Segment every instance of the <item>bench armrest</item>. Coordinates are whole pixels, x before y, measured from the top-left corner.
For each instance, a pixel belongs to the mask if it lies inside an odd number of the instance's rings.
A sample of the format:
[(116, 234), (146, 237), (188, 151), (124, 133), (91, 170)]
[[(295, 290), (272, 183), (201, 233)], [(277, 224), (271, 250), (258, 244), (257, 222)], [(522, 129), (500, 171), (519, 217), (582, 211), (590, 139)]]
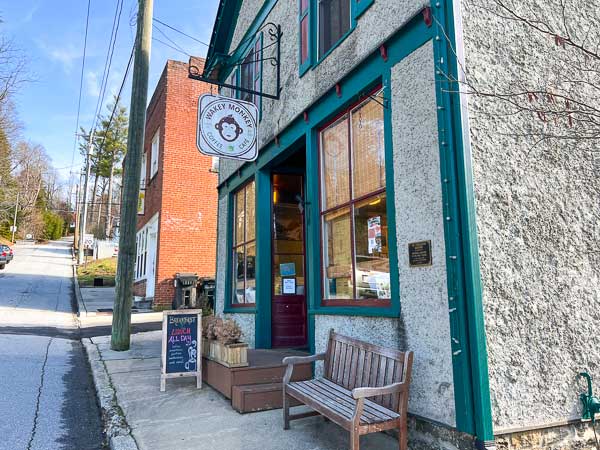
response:
[(308, 363), (316, 361), (325, 359), (325, 353), (322, 353), (304, 357), (297, 356), (285, 357), (282, 362), (287, 365), (287, 367), (283, 378), (283, 382), (284, 390), (286, 385), (290, 382), (293, 372), (294, 365)]
[(407, 391), (408, 387), (407, 383), (402, 382), (388, 385), (381, 387), (362, 387), (356, 388), (352, 390), (352, 395), (354, 399), (373, 397), (376, 396), (393, 394)]
[(295, 356), (285, 357), (282, 362), (287, 365), (291, 365), (307, 363), (312, 362), (319, 360), (324, 360), (325, 356), (325, 353), (322, 353), (304, 357), (300, 356)]

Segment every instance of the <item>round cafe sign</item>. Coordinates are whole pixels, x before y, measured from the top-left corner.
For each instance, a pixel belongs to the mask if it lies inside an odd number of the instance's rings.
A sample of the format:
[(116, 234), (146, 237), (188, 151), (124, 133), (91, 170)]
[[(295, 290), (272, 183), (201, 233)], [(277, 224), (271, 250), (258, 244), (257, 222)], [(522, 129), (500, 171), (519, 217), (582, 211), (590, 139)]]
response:
[(199, 105), (197, 139), (197, 145), (201, 153), (214, 156), (249, 161), (254, 161), (257, 157), (258, 152), (257, 137), (257, 121), (258, 111), (256, 106), (252, 103), (232, 98), (209, 94), (204, 94), (199, 99)]

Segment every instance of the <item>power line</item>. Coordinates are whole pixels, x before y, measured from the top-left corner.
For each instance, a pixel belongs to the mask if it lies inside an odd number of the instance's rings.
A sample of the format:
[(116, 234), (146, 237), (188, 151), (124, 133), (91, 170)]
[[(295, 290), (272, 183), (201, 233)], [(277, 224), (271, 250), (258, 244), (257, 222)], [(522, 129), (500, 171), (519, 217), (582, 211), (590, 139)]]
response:
[(92, 128), (94, 128), (100, 115), (105, 95), (113, 57), (120, 21), (123, 4), (123, 0), (117, 0), (115, 15), (113, 21), (113, 26), (109, 43), (103, 76), (101, 84), (100, 93)]
[(177, 48), (181, 52), (187, 54), (188, 56), (192, 56), (174, 41), (160, 28), (156, 25), (154, 25), (154, 28), (166, 39)]
[(186, 52), (175, 47), (157, 38), (153, 37), (152, 40), (160, 43), (174, 50), (184, 54), (188, 56), (192, 56)]
[[(119, 102), (126, 80), (128, 76), (133, 59), (135, 51), (135, 42), (134, 42), (126, 69), (125, 73), (118, 92), (108, 123), (106, 127), (106, 130), (110, 129), (116, 110), (119, 104)], [(103, 137), (102, 143), (100, 145), (100, 149), (104, 148), (106, 137), (106, 132)]]
[[(87, 41), (89, 22), (91, 0), (88, 0), (86, 19), (85, 33), (84, 38), (83, 55), (79, 90), (78, 101), (77, 114), (74, 144), (72, 153), (71, 168), (74, 166), (74, 161), (77, 144), (79, 138), (78, 135), (79, 124), (81, 104), (82, 94), (82, 90), (84, 75), (85, 61), (86, 57)], [(70, 175), (70, 182), (72, 187), (72, 180)], [(69, 202), (70, 204), (70, 197)]]
[(170, 25), (169, 25), (162, 21), (156, 18), (153, 18), (154, 21), (170, 29), (195, 41), (208, 47), (210, 45), (190, 35), (189, 35), (182, 31)]

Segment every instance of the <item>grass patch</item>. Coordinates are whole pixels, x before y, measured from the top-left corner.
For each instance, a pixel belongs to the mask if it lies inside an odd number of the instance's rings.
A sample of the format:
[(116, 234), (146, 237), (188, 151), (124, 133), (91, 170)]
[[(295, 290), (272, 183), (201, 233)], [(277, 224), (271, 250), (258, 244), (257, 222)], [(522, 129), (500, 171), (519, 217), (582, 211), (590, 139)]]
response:
[(8, 245), (8, 246), (12, 247), (14, 244), (9, 240), (2, 237), (0, 237), (0, 244)]
[(80, 286), (93, 286), (94, 280), (96, 278), (102, 278), (104, 281), (104, 286), (114, 286), (117, 266), (117, 258), (106, 258), (89, 262), (85, 265), (78, 266), (77, 275)]

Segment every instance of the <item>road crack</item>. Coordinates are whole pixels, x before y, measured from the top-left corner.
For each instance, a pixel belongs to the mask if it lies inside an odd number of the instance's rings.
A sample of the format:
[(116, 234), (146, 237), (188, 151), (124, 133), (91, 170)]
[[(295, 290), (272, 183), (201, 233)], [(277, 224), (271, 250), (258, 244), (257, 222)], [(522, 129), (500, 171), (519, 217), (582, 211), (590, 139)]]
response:
[(50, 346), (54, 338), (50, 338), (47, 345), (44, 360), (42, 367), (40, 379), (40, 384), (38, 390), (34, 419), (31, 435), (27, 446), (27, 450), (31, 450), (35, 436), (36, 432), (39, 414), (41, 397), (43, 389), (46, 369), (49, 351)]

